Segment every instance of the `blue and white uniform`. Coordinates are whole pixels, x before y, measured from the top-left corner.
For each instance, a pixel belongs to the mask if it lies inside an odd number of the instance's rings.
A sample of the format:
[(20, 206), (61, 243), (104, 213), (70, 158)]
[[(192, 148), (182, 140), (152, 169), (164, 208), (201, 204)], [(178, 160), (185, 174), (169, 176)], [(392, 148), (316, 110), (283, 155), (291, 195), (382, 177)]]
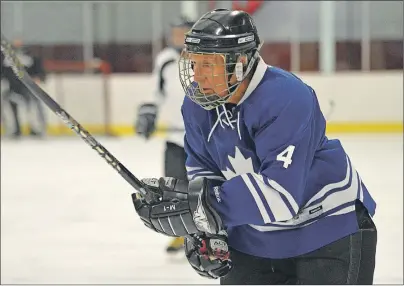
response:
[(326, 122), (321, 110), (314, 90), (293, 74), (276, 67), (269, 66), (260, 58), (257, 68), (241, 101), (236, 105), (226, 104), (209, 111), (204, 109), (186, 97), (181, 108), (186, 130), (185, 145), (187, 156), (186, 166), (189, 179), (204, 177), (222, 181), (221, 187), (212, 189), (210, 195), (213, 206), (220, 215), (228, 234), (229, 245), (236, 250), (255, 256), (271, 258), (284, 258), (293, 257), (310, 252), (357, 231), (358, 227), (355, 211), (355, 200), (361, 200), (371, 216), (375, 213), (376, 205), (339, 140), (329, 140), (325, 134)]

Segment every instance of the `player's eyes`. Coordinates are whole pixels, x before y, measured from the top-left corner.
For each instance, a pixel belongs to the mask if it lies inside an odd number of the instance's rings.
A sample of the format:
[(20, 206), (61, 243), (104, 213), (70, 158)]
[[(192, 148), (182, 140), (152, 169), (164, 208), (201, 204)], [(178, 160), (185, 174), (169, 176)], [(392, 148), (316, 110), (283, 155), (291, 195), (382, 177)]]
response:
[[(202, 68), (210, 68), (214, 65), (208, 62), (202, 62), (204, 63), (200, 63), (199, 66)], [(197, 64), (195, 61), (190, 61), (190, 67), (194, 72), (194, 69)]]

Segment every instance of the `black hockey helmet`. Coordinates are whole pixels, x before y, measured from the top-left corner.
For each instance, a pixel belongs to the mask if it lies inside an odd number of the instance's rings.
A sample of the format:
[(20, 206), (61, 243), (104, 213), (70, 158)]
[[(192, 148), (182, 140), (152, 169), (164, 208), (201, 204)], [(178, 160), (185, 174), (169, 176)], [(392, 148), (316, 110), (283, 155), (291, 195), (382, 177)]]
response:
[[(228, 101), (231, 96), (235, 93), (240, 84), (250, 73), (256, 65), (259, 54), (261, 43), (255, 24), (251, 16), (247, 13), (243, 11), (232, 11), (225, 9), (217, 9), (203, 15), (193, 26), (186, 35), (185, 40), (185, 47), (183, 51), (179, 62), (180, 80), (186, 93), (192, 100), (208, 110), (212, 109)], [(212, 65), (212, 72), (211, 77), (225, 76), (228, 82), (219, 89), (219, 85), (213, 86), (214, 93), (210, 92), (204, 92), (207, 90), (205, 86), (200, 86), (200, 83), (195, 78), (195, 66), (196, 62), (192, 58), (198, 55), (221, 55), (223, 58), (222, 65), (224, 65), (224, 74), (214, 74)], [(210, 80), (211, 84), (215, 80)], [(206, 76), (206, 67), (204, 73)]]

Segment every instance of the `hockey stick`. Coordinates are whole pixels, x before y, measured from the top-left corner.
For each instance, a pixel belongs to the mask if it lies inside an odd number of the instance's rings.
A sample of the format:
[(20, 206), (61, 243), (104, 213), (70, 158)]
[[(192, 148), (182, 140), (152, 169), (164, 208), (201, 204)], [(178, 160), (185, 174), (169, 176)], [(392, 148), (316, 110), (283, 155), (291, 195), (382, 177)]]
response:
[(145, 195), (146, 195), (145, 185), (137, 178), (123, 165), (105, 148), (93, 138), (91, 134), (84, 128), (55, 101), (40, 87), (36, 84), (26, 71), (24, 67), (18, 59), (13, 48), (1, 33), (1, 51), (6, 59), (10, 62), (13, 72), (17, 77), (31, 92), (34, 95), (50, 108), (55, 114), (59, 116), (66, 125), (75, 132), (110, 165), (136, 190)]
[(334, 100), (330, 99), (329, 102), (329, 108), (328, 112), (325, 116), (326, 120), (329, 121), (331, 116), (334, 112), (335, 108), (335, 104)]

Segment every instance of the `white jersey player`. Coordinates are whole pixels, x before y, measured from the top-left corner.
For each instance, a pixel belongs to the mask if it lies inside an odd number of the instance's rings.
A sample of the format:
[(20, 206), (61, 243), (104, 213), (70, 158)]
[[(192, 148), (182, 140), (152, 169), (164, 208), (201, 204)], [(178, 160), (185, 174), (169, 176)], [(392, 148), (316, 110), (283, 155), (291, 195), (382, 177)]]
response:
[[(181, 107), (184, 97), (184, 93), (179, 78), (178, 62), (182, 48), (183, 50), (185, 34), (192, 26), (194, 23), (182, 17), (179, 22), (171, 26), (170, 40), (170, 45), (161, 51), (156, 57), (152, 75), (155, 88), (154, 95), (154, 101), (142, 104), (139, 108), (138, 115), (135, 125), (135, 130), (138, 135), (143, 136), (148, 139), (156, 129), (156, 122), (158, 118), (164, 118), (168, 128), (167, 133), (164, 164), (165, 176), (170, 177), (187, 180), (187, 175), (185, 167), (185, 161), (186, 157), (184, 149), (184, 140), (185, 130), (181, 111)], [(184, 240), (181, 236), (171, 241), (166, 250), (169, 253), (177, 252), (183, 248)]]

